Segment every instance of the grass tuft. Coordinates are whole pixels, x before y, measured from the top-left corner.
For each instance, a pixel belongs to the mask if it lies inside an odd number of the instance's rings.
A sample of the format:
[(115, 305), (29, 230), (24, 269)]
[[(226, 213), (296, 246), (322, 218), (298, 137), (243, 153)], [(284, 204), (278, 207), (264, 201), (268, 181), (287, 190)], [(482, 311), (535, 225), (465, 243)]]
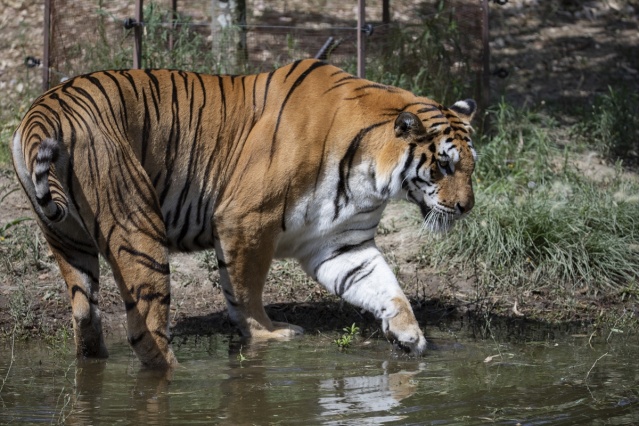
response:
[(585, 140), (605, 157), (614, 162), (622, 161), (631, 166), (639, 166), (639, 114), (639, 94), (631, 90), (609, 87), (608, 92), (597, 97), (585, 120), (580, 124), (576, 126), (576, 134)]
[(444, 239), (422, 249), (422, 258), (430, 258), (434, 265), (451, 269), (476, 268), (478, 282), (512, 292), (531, 291), (548, 286), (573, 291), (577, 289), (592, 294), (614, 291), (635, 292), (639, 281), (639, 201), (639, 185), (621, 178), (621, 173), (608, 182), (597, 183), (573, 172), (569, 153), (556, 149), (534, 115), (524, 112), (519, 113), (502, 104), (494, 112), (497, 131), (494, 136), (483, 141), (477, 172), (477, 204), (474, 212)]

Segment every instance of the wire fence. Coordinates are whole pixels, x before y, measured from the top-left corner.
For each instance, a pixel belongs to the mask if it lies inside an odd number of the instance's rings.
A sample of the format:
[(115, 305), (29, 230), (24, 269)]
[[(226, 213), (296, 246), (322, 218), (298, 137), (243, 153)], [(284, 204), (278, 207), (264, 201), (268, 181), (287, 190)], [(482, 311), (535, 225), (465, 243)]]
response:
[[(443, 77), (452, 76), (476, 97), (486, 102), (488, 47), (488, 0), (367, 0), (366, 5), (366, 27), (358, 27), (356, 1), (318, 0), (193, 0), (189, 1), (167, 0), (146, 1), (142, 19), (135, 19), (136, 0), (47, 0), (49, 16), (49, 40), (45, 49), (45, 85), (50, 86), (72, 76), (103, 68), (129, 68), (133, 66), (136, 27), (142, 43), (141, 66), (184, 68), (205, 72), (239, 73), (267, 71), (297, 59), (318, 56), (355, 74), (357, 54), (357, 34), (362, 31), (366, 40), (365, 60), (368, 78), (378, 79), (398, 70), (408, 75), (409, 80), (389, 82), (411, 86), (410, 75), (440, 73)], [(395, 64), (395, 71), (386, 71), (387, 64)]]

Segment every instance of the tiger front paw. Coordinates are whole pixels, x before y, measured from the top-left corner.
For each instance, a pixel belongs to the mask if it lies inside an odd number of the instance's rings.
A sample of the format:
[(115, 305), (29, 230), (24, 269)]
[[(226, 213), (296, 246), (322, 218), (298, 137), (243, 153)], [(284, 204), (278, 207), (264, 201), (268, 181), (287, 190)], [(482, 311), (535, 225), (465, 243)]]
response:
[(390, 318), (384, 318), (382, 324), (383, 330), (387, 339), (395, 344), (401, 349), (407, 353), (417, 356), (425, 352), (427, 343), (413, 313), (408, 301), (396, 298), (392, 300), (398, 308), (397, 314)]

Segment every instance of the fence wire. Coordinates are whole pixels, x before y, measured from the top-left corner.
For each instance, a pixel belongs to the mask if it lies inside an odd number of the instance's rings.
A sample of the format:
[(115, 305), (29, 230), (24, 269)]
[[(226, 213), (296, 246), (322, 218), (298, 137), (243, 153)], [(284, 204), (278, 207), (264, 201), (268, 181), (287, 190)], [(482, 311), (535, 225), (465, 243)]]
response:
[[(176, 1), (176, 15), (171, 14), (171, 0), (145, 1), (144, 45), (150, 38), (148, 31), (155, 31), (161, 42), (155, 53), (143, 58), (143, 67), (164, 66), (163, 58), (170, 56), (170, 49), (180, 42), (185, 27), (190, 29), (190, 38), (198, 36), (200, 53), (191, 52), (194, 63), (184, 62), (181, 66), (209, 72), (234, 72), (238, 69), (256, 72), (269, 70), (297, 59), (320, 56), (334, 64), (354, 72), (357, 54), (357, 3), (332, 0), (246, 0), (246, 13), (238, 19), (228, 7), (233, 1), (206, 0)], [(483, 0), (391, 0), (390, 23), (382, 23), (382, 0), (368, 0), (366, 6), (366, 16), (372, 30), (367, 37), (366, 62), (374, 65), (378, 61), (386, 61), (403, 48), (395, 39), (398, 30), (413, 30), (413, 38), (420, 37), (420, 30), (429, 25), (446, 26), (445, 30), (454, 29), (458, 36), (453, 40), (437, 39), (438, 32), (431, 31), (431, 45), (441, 45), (444, 58), (440, 58), (452, 72), (463, 68), (465, 75), (460, 78), (469, 82), (478, 95), (483, 61), (488, 52), (482, 35), (488, 24), (484, 21)], [(133, 31), (124, 27), (124, 21), (134, 16), (135, 0), (51, 0), (50, 86), (68, 77), (103, 68), (128, 68), (132, 66)], [(227, 11), (218, 7), (227, 4)], [(406, 44), (412, 40), (398, 40)]]

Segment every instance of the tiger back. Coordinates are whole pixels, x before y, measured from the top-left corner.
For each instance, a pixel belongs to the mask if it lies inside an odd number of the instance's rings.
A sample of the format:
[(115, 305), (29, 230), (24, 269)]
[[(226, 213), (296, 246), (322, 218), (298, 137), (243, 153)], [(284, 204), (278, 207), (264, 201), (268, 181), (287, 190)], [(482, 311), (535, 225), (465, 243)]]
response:
[(29, 109), (15, 134), (12, 147), (14, 167), (64, 277), (72, 306), (74, 332), (78, 356), (107, 357), (98, 305), (98, 255), (102, 254), (111, 266), (126, 307), (128, 339), (143, 364), (161, 367), (177, 364), (170, 346), (168, 319), (170, 301), (169, 252), (215, 248), (229, 314), (244, 335), (259, 339), (286, 339), (303, 332), (298, 326), (270, 321), (262, 305), (262, 289), (273, 257), (295, 257), (307, 273), (330, 291), (380, 318), (385, 335), (406, 350), (419, 355), (427, 345), (409, 302), (375, 244), (375, 231), (388, 200), (405, 198), (419, 205), (427, 227), (443, 232), (472, 209), (474, 202), (471, 178), (476, 156), (469, 134), (475, 103), (471, 100), (457, 102), (450, 109), (404, 90), (360, 79), (321, 61), (303, 60), (268, 73), (239, 76), (219, 76), (167, 70), (127, 70), (98, 72), (73, 78), (41, 95)]

